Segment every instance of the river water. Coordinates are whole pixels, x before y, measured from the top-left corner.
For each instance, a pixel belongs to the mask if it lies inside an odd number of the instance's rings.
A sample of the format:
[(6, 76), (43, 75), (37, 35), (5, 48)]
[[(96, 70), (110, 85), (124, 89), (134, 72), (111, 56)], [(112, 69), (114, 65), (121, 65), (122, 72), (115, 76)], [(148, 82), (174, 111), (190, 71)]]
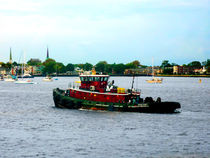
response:
[[(21, 157), (35, 157), (94, 158), (116, 158), (120, 157), (125, 158), (156, 157), (210, 157), (210, 78), (202, 78), (202, 83), (199, 83), (199, 78), (168, 77), (163, 78), (163, 84), (150, 84), (145, 81), (148, 77), (136, 77), (134, 87), (141, 89), (142, 97), (151, 96), (155, 98), (161, 97), (163, 101), (176, 101), (181, 103), (181, 112), (176, 114), (154, 114), (140, 113), (118, 112), (90, 111), (63, 109), (55, 108), (52, 95), (52, 89), (57, 87), (62, 88), (68, 88), (68, 83), (79, 79), (76, 77), (60, 77), (57, 81), (49, 82), (43, 82), (41, 77), (33, 78), (39, 84), (29, 85), (23, 85), (0, 81), (0, 157), (6, 158)], [(132, 77), (111, 77), (110, 80), (115, 80), (115, 84), (121, 87), (130, 88), (132, 81)]]

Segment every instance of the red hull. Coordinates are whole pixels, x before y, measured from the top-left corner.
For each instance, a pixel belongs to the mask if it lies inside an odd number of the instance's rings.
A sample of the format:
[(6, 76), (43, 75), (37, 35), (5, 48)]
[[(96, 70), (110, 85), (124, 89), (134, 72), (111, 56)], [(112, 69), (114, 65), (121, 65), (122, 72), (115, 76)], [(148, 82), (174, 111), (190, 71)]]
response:
[(66, 92), (67, 96), (68, 96), (79, 99), (86, 100), (102, 102), (115, 103), (127, 103), (132, 101), (134, 101), (130, 99), (135, 99), (135, 100), (140, 98), (140, 93), (127, 93), (121, 94), (123, 93), (116, 93), (104, 92), (106, 93), (94, 92), (85, 90), (81, 90), (69, 89)]

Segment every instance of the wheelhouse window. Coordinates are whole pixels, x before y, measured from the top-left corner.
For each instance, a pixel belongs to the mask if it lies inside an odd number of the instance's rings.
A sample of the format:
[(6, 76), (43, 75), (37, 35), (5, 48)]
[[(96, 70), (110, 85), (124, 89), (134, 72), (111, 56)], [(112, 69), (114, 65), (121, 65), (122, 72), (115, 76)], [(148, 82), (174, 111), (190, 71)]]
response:
[(92, 81), (95, 81), (95, 77), (92, 77)]
[(97, 81), (100, 81), (100, 77), (95, 77), (96, 82)]
[(86, 77), (84, 77), (84, 81), (88, 81), (88, 78)]
[(88, 77), (88, 81), (92, 81), (92, 77)]
[(108, 81), (108, 77), (104, 77), (104, 81)]

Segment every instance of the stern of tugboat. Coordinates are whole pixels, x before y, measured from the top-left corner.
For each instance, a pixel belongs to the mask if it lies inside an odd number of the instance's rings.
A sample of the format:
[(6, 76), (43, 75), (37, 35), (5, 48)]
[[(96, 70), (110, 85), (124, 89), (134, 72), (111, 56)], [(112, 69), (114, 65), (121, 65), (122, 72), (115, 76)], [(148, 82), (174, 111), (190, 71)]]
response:
[(182, 108), (181, 107), (180, 103), (176, 102), (155, 102), (153, 103), (149, 103), (149, 106), (152, 112), (161, 113), (175, 113), (175, 110), (180, 109), (178, 108)]

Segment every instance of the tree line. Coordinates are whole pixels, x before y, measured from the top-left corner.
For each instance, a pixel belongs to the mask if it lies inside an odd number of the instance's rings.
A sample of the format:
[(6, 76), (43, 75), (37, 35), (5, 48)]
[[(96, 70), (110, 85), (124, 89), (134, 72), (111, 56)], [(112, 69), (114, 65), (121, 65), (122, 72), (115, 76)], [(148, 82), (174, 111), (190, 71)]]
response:
[[(141, 65), (139, 61), (135, 60), (129, 63), (125, 64), (121, 63), (117, 64), (116, 63), (110, 64), (105, 61), (100, 61), (94, 66), (93, 64), (86, 62), (88, 63), (82, 64), (75, 64), (69, 63), (66, 65), (60, 62), (57, 62), (53, 59), (49, 58), (42, 62), (39, 60), (35, 61), (33, 60), (29, 60), (26, 65), (41, 67), (42, 69), (42, 73), (45, 74), (51, 74), (57, 72), (58, 74), (61, 73), (71, 72), (75, 70), (75, 68), (83, 69), (85, 71), (90, 71), (94, 67), (97, 72), (101, 72), (105, 74), (124, 74), (125, 69), (129, 69), (144, 68), (149, 67), (145, 65)], [(160, 66), (163, 70), (164, 75), (165, 74), (171, 74), (173, 70), (171, 68), (174, 66), (178, 66), (178, 64), (174, 63), (170, 63), (169, 60), (164, 60)], [(208, 60), (201, 62), (197, 61), (193, 61), (188, 64), (184, 64), (183, 66), (201, 68), (199, 67), (206, 66), (209, 70), (210, 68), (210, 59), (206, 59)], [(9, 69), (13, 66), (19, 66), (22, 64), (15, 62), (12, 63), (14, 64), (0, 62), (1, 66)]]
[[(60, 73), (65, 73), (69, 71), (70, 72), (75, 70), (75, 68), (83, 69), (85, 71), (89, 71), (93, 69), (93, 66), (97, 72), (100, 72), (108, 74), (123, 74), (126, 68), (127, 69), (133, 68), (137, 68), (140, 66), (140, 62), (136, 60), (130, 63), (125, 64), (121, 63), (119, 64), (113, 63), (115, 64), (109, 64), (105, 61), (101, 61), (96, 64), (95, 66), (90, 63), (80, 64), (74, 64), (70, 63), (65, 66), (63, 63), (56, 62), (54, 59), (47, 59), (46, 61), (41, 64), (44, 66), (43, 71), (44, 74), (49, 73), (47, 74), (51, 74), (55, 72)], [(27, 63), (30, 64), (32, 63)]]

